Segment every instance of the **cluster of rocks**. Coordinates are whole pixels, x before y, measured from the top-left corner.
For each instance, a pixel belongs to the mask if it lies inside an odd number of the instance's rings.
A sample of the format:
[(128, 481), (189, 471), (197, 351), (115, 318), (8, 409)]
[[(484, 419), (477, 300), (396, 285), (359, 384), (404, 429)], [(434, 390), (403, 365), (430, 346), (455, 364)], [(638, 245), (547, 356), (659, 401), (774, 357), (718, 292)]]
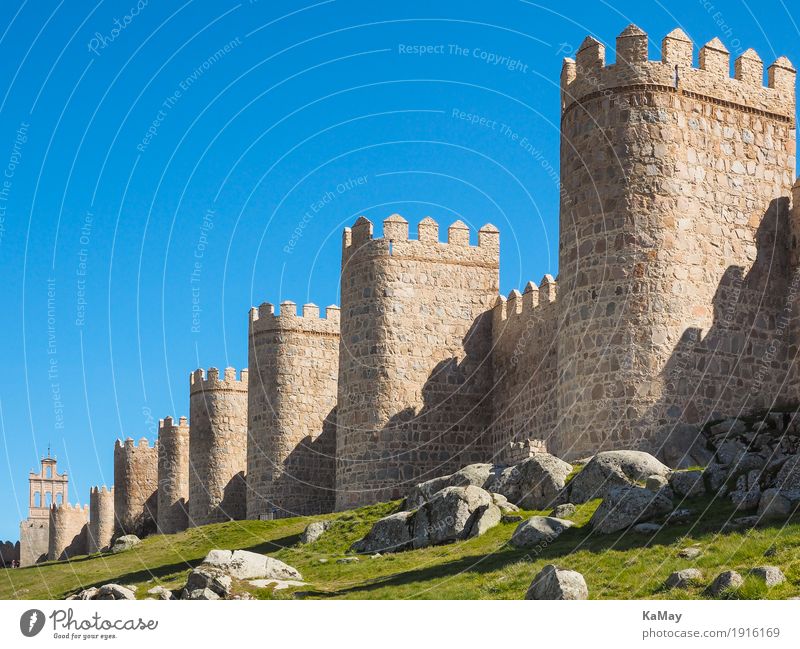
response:
[(405, 510), (414, 510), (430, 500), (433, 495), (447, 487), (461, 487), (472, 486), (479, 487), (488, 492), (501, 495), (510, 502), (524, 509), (543, 509), (555, 503), (561, 494), (568, 476), (573, 470), (572, 465), (546, 453), (539, 453), (518, 464), (512, 465), (475, 464), (467, 466), (452, 474), (427, 481), (416, 485), (405, 498), (404, 505)]
[(212, 550), (207, 555), (201, 565), (192, 570), (184, 587), (179, 594), (180, 599), (199, 600), (213, 600), (230, 598), (234, 580), (245, 581), (256, 587), (263, 588), (271, 585), (276, 589), (304, 585), (301, 574), (294, 568), (274, 558), (243, 550)]
[(111, 583), (96, 587), (91, 587), (83, 590), (76, 594), (66, 597), (67, 600), (135, 600), (135, 587), (131, 586), (124, 586), (117, 584)]
[[(728, 570), (719, 574), (706, 589), (708, 593), (715, 597), (723, 596), (734, 592), (744, 584), (744, 578), (738, 571)], [(701, 570), (697, 568), (686, 568), (670, 574), (664, 584), (666, 590), (687, 588), (702, 585), (704, 581), (704, 576)], [(760, 581), (769, 588), (776, 586), (786, 581), (785, 575), (777, 566), (760, 566), (747, 571), (751, 576)]]
[(474, 485), (462, 486), (447, 486), (431, 495), (430, 499), (415, 509), (398, 512), (376, 521), (366, 536), (352, 545), (351, 550), (363, 554), (391, 552), (442, 544), (479, 536), (500, 523), (503, 513), (518, 510), (500, 494), (494, 494)]
[(701, 464), (707, 468), (674, 470), (646, 452), (627, 450), (600, 452), (589, 459), (571, 481), (566, 481), (574, 466), (546, 453), (539, 453), (516, 465), (472, 464), (456, 472), (415, 485), (404, 501), (404, 510), (376, 522), (369, 534), (353, 546), (354, 552), (390, 552), (450, 542), (480, 535), (504, 519), (510, 522), (515, 507), (538, 510), (556, 506), (552, 515), (521, 521), (510, 542), (517, 547), (531, 547), (554, 539), (572, 525), (565, 513), (571, 507), (597, 498), (602, 499), (589, 524), (596, 533), (610, 534), (632, 528), (635, 532), (653, 534), (664, 525), (685, 523), (694, 516), (691, 510), (676, 504), (709, 494), (729, 498), (740, 512), (756, 510), (758, 515), (735, 518), (732, 527), (751, 526), (763, 518), (788, 517), (800, 503), (800, 455), (796, 454), (800, 440), (793, 415), (772, 413), (756, 420), (729, 419), (701, 428), (678, 427), (663, 450), (677, 466)]
[[(191, 571), (184, 587), (173, 591), (161, 586), (150, 588), (147, 592), (151, 599), (171, 600), (175, 599), (198, 600), (247, 599), (247, 595), (233, 595), (234, 580), (240, 580), (259, 588), (271, 586), (276, 590), (296, 586), (305, 585), (299, 572), (294, 568), (274, 558), (243, 550), (210, 550), (202, 564)], [(89, 588), (66, 598), (70, 600), (106, 600), (135, 599), (135, 587), (115, 584), (107, 584), (102, 586)]]
[(352, 545), (351, 551), (361, 553), (391, 552), (442, 544), (478, 536), (505, 520), (510, 521), (519, 508), (538, 509), (557, 504), (563, 493), (567, 478), (573, 469), (571, 465), (547, 453), (539, 453), (516, 465), (475, 464), (467, 466), (452, 474), (417, 484), (404, 499), (404, 510), (378, 520), (366, 536)]
[(762, 418), (746, 419), (731, 418), (706, 427), (700, 437), (712, 455), (703, 474), (708, 490), (722, 497), (728, 497), (740, 512), (756, 512), (757, 516), (751, 522), (772, 518), (785, 518), (795, 511), (800, 501), (800, 418), (795, 417), (795, 413), (770, 413)]

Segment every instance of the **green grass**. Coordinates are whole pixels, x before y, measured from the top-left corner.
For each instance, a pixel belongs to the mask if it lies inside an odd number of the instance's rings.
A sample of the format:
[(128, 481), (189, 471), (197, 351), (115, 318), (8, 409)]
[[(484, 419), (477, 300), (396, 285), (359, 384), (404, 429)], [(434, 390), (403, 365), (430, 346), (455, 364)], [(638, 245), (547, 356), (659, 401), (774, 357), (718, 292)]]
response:
[[(298, 568), (309, 585), (277, 592), (241, 584), (235, 586), (260, 598), (435, 599), (521, 599), (535, 574), (548, 563), (580, 571), (587, 581), (591, 599), (693, 599), (709, 597), (703, 588), (722, 570), (735, 569), (744, 575), (749, 568), (761, 565), (778, 565), (787, 576), (787, 583), (768, 590), (751, 577), (730, 597), (780, 599), (800, 594), (800, 519), (746, 531), (717, 533), (734, 514), (728, 502), (699, 499), (680, 504), (697, 512), (694, 522), (665, 528), (652, 537), (627, 532), (613, 535), (593, 535), (587, 523), (599, 500), (579, 506), (573, 518), (576, 525), (539, 552), (516, 550), (506, 545), (517, 524), (500, 524), (479, 538), (447, 545), (375, 557), (363, 556), (355, 563), (340, 564), (335, 561), (347, 555), (350, 544), (364, 535), (373, 521), (398, 509), (399, 502), (381, 504), (339, 514), (274, 521), (242, 521), (201, 527), (176, 535), (150, 537), (134, 550), (120, 554), (77, 558), (70, 562), (54, 562), (23, 569), (0, 571), (0, 598), (61, 598), (84, 587), (111, 582), (137, 586), (137, 597), (146, 597), (146, 590), (158, 584), (174, 589), (182, 586), (190, 569), (212, 548), (243, 549), (269, 554)], [(671, 572), (686, 567), (698, 567), (703, 571), (705, 584), (685, 590), (663, 591), (662, 584)], [(311, 519), (331, 518), (337, 522), (316, 544), (300, 545), (298, 536)], [(678, 558), (679, 549), (697, 544), (704, 552), (695, 560)], [(773, 556), (763, 556), (770, 547), (775, 549)], [(525, 517), (541, 512), (522, 512)]]

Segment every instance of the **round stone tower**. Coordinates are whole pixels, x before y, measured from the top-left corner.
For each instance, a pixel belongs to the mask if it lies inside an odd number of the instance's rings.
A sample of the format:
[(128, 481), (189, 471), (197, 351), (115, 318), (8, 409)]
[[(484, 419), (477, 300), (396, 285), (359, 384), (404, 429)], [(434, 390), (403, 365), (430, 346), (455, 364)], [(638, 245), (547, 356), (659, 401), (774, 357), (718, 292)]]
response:
[(140, 537), (155, 531), (157, 518), (158, 458), (158, 441), (150, 448), (147, 438), (141, 438), (137, 446), (132, 438), (127, 438), (124, 443), (117, 439), (114, 456), (114, 509), (116, 521), (115, 534), (134, 534)]
[[(615, 63), (607, 66), (602, 43), (587, 37), (573, 59), (565, 60), (562, 72), (560, 251), (559, 285), (561, 310), (558, 343), (560, 425), (555, 452), (570, 459), (608, 448), (639, 448), (657, 453), (680, 422), (700, 423), (714, 417), (738, 413), (773, 404), (788, 366), (786, 343), (773, 359), (764, 355), (786, 296), (788, 269), (786, 221), (795, 154), (794, 69), (784, 57), (771, 64), (765, 88), (761, 59), (750, 49), (736, 60), (734, 78), (730, 78), (729, 53), (717, 38), (699, 50), (699, 69), (693, 66), (693, 44), (679, 28), (662, 40), (662, 61), (648, 61), (648, 35), (631, 25), (617, 38)], [(771, 371), (758, 386), (753, 378), (765, 362)]]
[(247, 369), (242, 370), (238, 380), (235, 369), (227, 367), (221, 380), (218, 369), (209, 367), (207, 379), (202, 368), (190, 374), (190, 462), (189, 485), (189, 526), (195, 526), (240, 519), (246, 518), (246, 496), (245, 475), (247, 463)]
[(305, 304), (300, 316), (293, 301), (280, 304), (280, 315), (275, 315), (273, 305), (265, 303), (250, 312), (249, 353), (248, 425), (249, 433), (247, 471), (247, 517), (251, 519), (317, 514), (332, 511), (334, 506), (336, 435), (336, 410), (339, 350), (339, 309), (335, 306), (327, 306), (325, 318), (320, 318), (320, 308), (313, 304)]
[(158, 529), (160, 533), (169, 534), (185, 530), (188, 526), (189, 468), (189, 440), (190, 434), (187, 417), (181, 417), (176, 424), (171, 416), (159, 421), (158, 444)]
[(90, 489), (89, 520), (89, 525), (87, 539), (87, 553), (92, 554), (103, 551), (110, 546), (114, 532), (114, 487), (108, 490), (105, 485), (100, 488), (95, 486)]
[(489, 432), (491, 424), (491, 308), (498, 294), (499, 234), (495, 226), (487, 225), (478, 232), (477, 245), (470, 245), (470, 229), (459, 220), (448, 228), (447, 243), (439, 241), (439, 226), (429, 217), (419, 223), (417, 240), (410, 240), (408, 223), (397, 214), (384, 221), (383, 239), (373, 238), (372, 223), (363, 217), (344, 232), (341, 283), (341, 331), (338, 392), (336, 494), (337, 510), (399, 497), (414, 483), (455, 471), (463, 465), (490, 459)]
[(63, 503), (59, 505), (52, 505), (50, 509), (50, 523), (48, 561), (62, 560), (87, 553), (87, 525), (89, 518), (89, 506), (82, 507), (78, 505), (73, 506), (68, 503)]

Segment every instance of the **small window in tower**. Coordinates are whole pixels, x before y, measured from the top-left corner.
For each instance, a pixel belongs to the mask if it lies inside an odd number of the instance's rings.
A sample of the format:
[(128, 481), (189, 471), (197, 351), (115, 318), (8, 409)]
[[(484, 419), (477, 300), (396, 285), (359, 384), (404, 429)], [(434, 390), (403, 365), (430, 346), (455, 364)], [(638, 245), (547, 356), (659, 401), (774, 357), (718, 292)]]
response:
[(63, 501), (63, 495), (62, 493), (58, 493), (56, 496), (56, 503), (57, 505), (61, 505)]
[(41, 507), (41, 493), (37, 491), (37, 492), (34, 493), (34, 507)]
[(46, 468), (46, 478), (52, 478), (52, 466), (48, 465)]
[(48, 491), (46, 494), (45, 501), (45, 505), (49, 508), (52, 504), (52, 493)]

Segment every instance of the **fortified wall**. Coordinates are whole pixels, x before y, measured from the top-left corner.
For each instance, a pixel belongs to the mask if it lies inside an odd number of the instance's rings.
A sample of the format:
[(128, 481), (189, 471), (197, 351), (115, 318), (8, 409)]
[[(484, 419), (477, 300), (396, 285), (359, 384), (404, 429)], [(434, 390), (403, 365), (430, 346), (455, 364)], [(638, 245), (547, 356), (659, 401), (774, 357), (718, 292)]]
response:
[[(437, 222), (425, 217), (411, 240), (407, 221), (395, 213), (384, 222), (382, 238), (374, 237), (372, 223), (362, 216), (342, 236), (341, 310), (328, 306), (324, 319), (314, 304), (281, 303), (279, 314), (268, 302), (249, 313), (249, 372), (195, 370), (190, 379), (190, 424), (162, 421), (157, 448), (130, 440), (116, 445), (114, 502), (118, 532), (170, 531), (224, 520), (320, 513), (398, 498), (412, 485), (476, 462), (513, 463), (541, 450), (570, 460), (612, 448), (641, 448), (677, 465), (694, 439), (682, 439), (683, 425), (799, 404), (800, 378), (796, 362), (800, 331), (800, 183), (795, 183), (795, 69), (783, 56), (769, 66), (765, 85), (763, 63), (752, 49), (737, 57), (730, 75), (730, 55), (717, 38), (702, 47), (695, 67), (692, 41), (678, 28), (663, 38), (660, 61), (648, 60), (648, 36), (632, 24), (617, 37), (615, 62), (607, 62), (604, 45), (590, 36), (562, 67), (559, 274), (499, 298), (499, 231), (487, 224), (472, 241), (469, 227), (457, 220), (441, 242)], [(21, 526), (21, 561), (32, 563), (48, 551), (48, 529), (69, 509), (50, 509), (45, 493), (66, 495), (66, 482), (45, 459), (40, 474), (31, 473), (30, 516)], [(63, 552), (68, 530), (55, 535), (54, 552)]]
[(160, 533), (173, 533), (185, 530), (188, 526), (189, 471), (189, 457), (190, 431), (187, 418), (182, 416), (176, 423), (171, 416), (159, 421), (158, 438), (158, 458), (157, 527)]
[(789, 294), (788, 208), (795, 161), (795, 71), (783, 56), (770, 66), (765, 88), (761, 59), (750, 49), (737, 59), (732, 79), (728, 52), (717, 38), (699, 49), (699, 67), (693, 67), (692, 43), (679, 28), (663, 39), (661, 61), (648, 61), (648, 36), (631, 24), (617, 39), (615, 64), (607, 64), (603, 44), (590, 37), (583, 42), (574, 60), (566, 59), (562, 70), (560, 267), (559, 280), (562, 327), (558, 335), (559, 382), (558, 391), (559, 426), (552, 447), (561, 457), (572, 458), (608, 448), (636, 447), (658, 453), (668, 433), (680, 422), (699, 423), (708, 419), (775, 405), (796, 396), (796, 385), (788, 376), (795, 334), (787, 328), (772, 353), (768, 353)]
[(116, 522), (115, 530), (117, 534), (134, 534), (141, 537), (156, 530), (157, 517), (158, 459), (158, 441), (151, 447), (147, 439), (142, 437), (137, 445), (132, 438), (127, 438), (124, 443), (117, 439), (114, 450), (114, 506)]
[(499, 297), (492, 311), (493, 414), (492, 423), (492, 462), (515, 463), (529, 457), (531, 452), (546, 451), (552, 446), (558, 423), (556, 387), (557, 383), (557, 338), (559, 326), (559, 311), (557, 301), (557, 283), (551, 275), (545, 275), (538, 286), (533, 282), (528, 283), (523, 293), (513, 289), (507, 298)]
[(104, 485), (100, 488), (95, 486), (90, 489), (89, 516), (89, 523), (86, 541), (86, 554), (92, 554), (103, 551), (109, 548), (113, 537), (115, 524), (114, 507), (114, 486), (110, 490)]
[(337, 510), (399, 497), (410, 485), (486, 458), (490, 450), (491, 404), (491, 308), (498, 294), (499, 234), (495, 226), (487, 225), (478, 232), (477, 245), (470, 245), (470, 229), (459, 220), (448, 228), (447, 242), (439, 242), (438, 224), (428, 217), (419, 223), (416, 240), (409, 240), (408, 223), (397, 214), (384, 221), (383, 238), (373, 238), (373, 224), (363, 216), (344, 232), (341, 281), (341, 340), (339, 358), (337, 429), (336, 503)]
[(339, 307), (327, 306), (324, 319), (320, 317), (320, 308), (313, 304), (305, 304), (300, 315), (294, 302), (287, 301), (280, 304), (280, 314), (275, 314), (273, 305), (266, 303), (250, 312), (249, 337), (249, 359), (247, 477), (247, 518), (309, 515), (332, 511), (334, 506), (337, 384), (339, 360)]
[(48, 561), (63, 560), (87, 553), (87, 541), (88, 531), (87, 526), (89, 519), (89, 506), (64, 504), (54, 505), (50, 508)]
[(0, 543), (0, 567), (11, 567), (20, 560), (20, 541), (15, 542), (8, 541)]
[(202, 368), (190, 374), (190, 422), (189, 525), (194, 526), (244, 519), (246, 515), (247, 422), (248, 373), (245, 368), (237, 380), (235, 368), (226, 368), (222, 379), (217, 368), (209, 368), (207, 379)]

